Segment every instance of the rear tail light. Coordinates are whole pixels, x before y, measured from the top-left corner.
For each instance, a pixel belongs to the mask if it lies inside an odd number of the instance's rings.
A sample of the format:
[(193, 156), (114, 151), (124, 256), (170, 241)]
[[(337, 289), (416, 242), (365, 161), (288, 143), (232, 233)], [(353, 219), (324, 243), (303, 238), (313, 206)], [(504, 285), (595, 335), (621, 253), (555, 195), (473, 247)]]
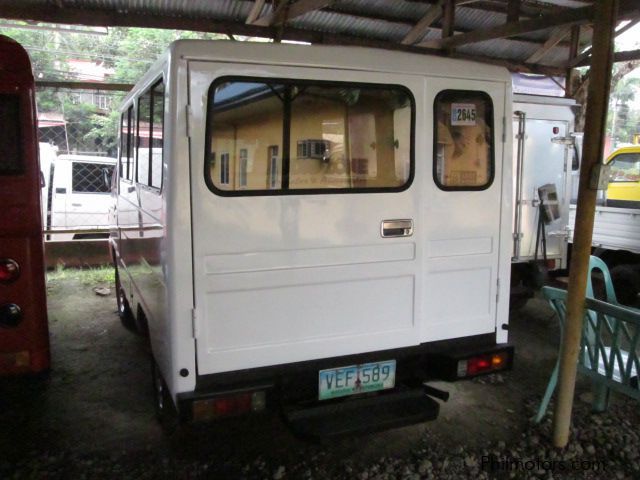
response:
[(466, 348), (456, 348), (446, 349), (439, 353), (427, 356), (428, 373), (434, 378), (449, 381), (453, 381), (498, 371), (509, 370), (512, 366), (514, 354), (513, 346), (506, 344), (498, 346), (478, 347), (470, 346)]
[(478, 375), (506, 369), (510, 362), (509, 351), (502, 351), (499, 352), (471, 357), (466, 359), (459, 360), (457, 367), (457, 376), (460, 378)]
[(29, 367), (31, 362), (31, 357), (29, 351), (18, 351), (20, 352), (4, 353), (0, 354), (0, 371), (10, 372), (16, 369), (23, 369)]
[(10, 328), (15, 327), (19, 324), (22, 318), (22, 312), (19, 306), (12, 303), (0, 305), (0, 327)]
[(196, 421), (209, 420), (218, 418), (238, 415), (246, 413), (264, 411), (266, 404), (264, 391), (255, 391), (253, 392), (245, 392), (194, 401), (192, 407), (193, 419)]
[(0, 283), (10, 283), (14, 281), (18, 278), (20, 271), (19, 266), (17, 262), (11, 259), (0, 259)]

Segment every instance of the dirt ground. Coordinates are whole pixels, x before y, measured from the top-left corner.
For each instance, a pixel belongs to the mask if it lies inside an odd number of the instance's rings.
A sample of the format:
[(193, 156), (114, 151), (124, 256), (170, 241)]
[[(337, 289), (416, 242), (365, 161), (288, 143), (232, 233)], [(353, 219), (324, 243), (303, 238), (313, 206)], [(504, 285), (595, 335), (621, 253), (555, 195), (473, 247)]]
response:
[[(356, 468), (384, 458), (402, 458), (429, 447), (429, 442), (435, 442), (446, 451), (460, 448), (475, 449), (502, 442), (508, 445), (520, 440), (530, 421), (531, 409), (543, 392), (557, 352), (558, 327), (551, 311), (543, 300), (533, 299), (511, 321), (510, 338), (517, 348), (513, 372), (454, 384), (440, 382), (432, 384), (451, 393), (450, 401), (442, 404), (440, 418), (434, 422), (361, 437), (342, 439), (320, 446), (295, 438), (275, 415), (230, 420), (189, 429), (171, 438), (164, 434), (154, 417), (150, 378), (149, 355), (144, 341), (123, 328), (116, 313), (116, 303), (113, 291), (107, 296), (99, 296), (93, 291), (101, 282), (68, 272), (64, 277), (48, 283), (53, 370), (45, 379), (4, 379), (0, 383), (0, 472), (25, 472), (24, 458), (68, 456), (80, 472), (95, 459), (113, 459), (125, 472), (128, 464), (150, 462), (198, 462), (205, 458), (214, 478), (236, 478), (248, 466), (262, 462), (277, 467), (272, 478), (283, 478), (286, 472), (296, 471), (295, 465), (321, 456), (324, 468)], [(40, 467), (26, 476), (39, 479)], [(579, 387), (579, 394), (587, 389), (583, 380)], [(43, 476), (57, 479), (54, 471)]]

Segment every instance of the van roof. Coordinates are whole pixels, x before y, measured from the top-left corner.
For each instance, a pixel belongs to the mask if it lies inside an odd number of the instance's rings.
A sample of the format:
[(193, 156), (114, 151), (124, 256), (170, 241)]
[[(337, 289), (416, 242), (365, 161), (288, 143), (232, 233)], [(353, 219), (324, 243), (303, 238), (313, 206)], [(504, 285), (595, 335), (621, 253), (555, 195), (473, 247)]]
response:
[(115, 158), (109, 157), (96, 156), (84, 155), (64, 154), (57, 157), (56, 161), (74, 161), (90, 163), (97, 163), (116, 164), (117, 160)]
[[(461, 78), (485, 81), (498, 81), (511, 84), (511, 76), (505, 67), (470, 61), (422, 54), (354, 46), (307, 45), (249, 42), (237, 42), (222, 40), (178, 40), (173, 42), (165, 52), (136, 84), (133, 92), (153, 82), (164, 69), (164, 64), (182, 60), (195, 61), (213, 61), (238, 64), (242, 63), (250, 70), (257, 71), (252, 65), (270, 65), (284, 67), (298, 67), (373, 72), (407, 75), (422, 75), (434, 77)], [(121, 105), (128, 105), (133, 93), (129, 93)]]

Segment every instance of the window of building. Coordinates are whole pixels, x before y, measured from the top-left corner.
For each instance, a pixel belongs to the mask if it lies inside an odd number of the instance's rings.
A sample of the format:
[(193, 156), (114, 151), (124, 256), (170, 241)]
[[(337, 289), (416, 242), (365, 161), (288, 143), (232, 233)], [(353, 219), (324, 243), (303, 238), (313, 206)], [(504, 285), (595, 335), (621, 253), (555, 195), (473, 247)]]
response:
[(111, 177), (113, 173), (114, 166), (110, 164), (96, 163), (72, 162), (72, 193), (110, 193)]
[(321, 140), (300, 140), (297, 145), (297, 154), (298, 158), (322, 159), (327, 160), (330, 158), (330, 146), (329, 141)]
[[(271, 80), (224, 78), (213, 83), (209, 94), (207, 120), (206, 180), (212, 191), (222, 195), (245, 195), (240, 190), (266, 194), (325, 193), (330, 190), (337, 193), (349, 193), (357, 191), (400, 191), (409, 187), (413, 173), (413, 129), (415, 112), (413, 96), (402, 86), (313, 81)], [(240, 177), (226, 182), (223, 162), (215, 163), (215, 151), (229, 151), (229, 173)], [(252, 158), (244, 156), (249, 144)]]
[(220, 184), (224, 185), (228, 185), (230, 180), (229, 169), (229, 153), (221, 153), (220, 158)]
[(9, 175), (22, 174), (24, 171), (24, 165), (21, 146), (22, 142), (20, 115), (20, 96), (12, 94), (0, 94), (0, 127), (2, 130), (2, 135), (0, 135), (0, 175)]
[(434, 110), (435, 139), (434, 146), (434, 178), (437, 185), (443, 190), (481, 190), (489, 187), (494, 178), (493, 119), (493, 108), (491, 98), (485, 92), (446, 90), (438, 94), (435, 101)]
[(275, 189), (279, 187), (278, 176), (278, 146), (269, 146), (267, 155), (269, 163), (268, 165), (267, 188), (271, 189)]
[(248, 161), (248, 151), (246, 148), (242, 148), (239, 152), (240, 157), (239, 160), (240, 165), (239, 182), (240, 187), (247, 187)]

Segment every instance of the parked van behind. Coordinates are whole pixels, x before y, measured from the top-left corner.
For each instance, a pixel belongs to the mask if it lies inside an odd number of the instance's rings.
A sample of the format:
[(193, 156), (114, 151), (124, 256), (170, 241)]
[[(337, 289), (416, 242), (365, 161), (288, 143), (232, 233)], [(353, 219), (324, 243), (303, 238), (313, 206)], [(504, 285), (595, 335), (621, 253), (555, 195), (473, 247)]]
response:
[(50, 179), (47, 183), (48, 188), (47, 197), (47, 230), (55, 231), (68, 230), (70, 233), (60, 233), (52, 234), (48, 240), (63, 241), (71, 240), (109, 238), (109, 208), (112, 202), (110, 195), (110, 182), (116, 162), (116, 158), (88, 155), (68, 155), (64, 154), (56, 157), (50, 167)]
[(459, 379), (509, 368), (513, 352), (507, 341), (512, 212), (511, 169), (511, 78), (505, 69), (476, 63), (396, 52), (380, 62), (381, 52), (370, 49), (179, 40), (154, 64), (123, 102), (120, 129), (120, 147), (113, 191), (115, 199), (111, 244), (116, 271), (119, 310), (124, 322), (149, 335), (159, 417), (200, 420), (271, 409), (279, 409), (297, 432), (321, 436), (384, 428), (434, 419), (439, 405), (430, 397), (447, 395), (423, 384), (431, 378)]

